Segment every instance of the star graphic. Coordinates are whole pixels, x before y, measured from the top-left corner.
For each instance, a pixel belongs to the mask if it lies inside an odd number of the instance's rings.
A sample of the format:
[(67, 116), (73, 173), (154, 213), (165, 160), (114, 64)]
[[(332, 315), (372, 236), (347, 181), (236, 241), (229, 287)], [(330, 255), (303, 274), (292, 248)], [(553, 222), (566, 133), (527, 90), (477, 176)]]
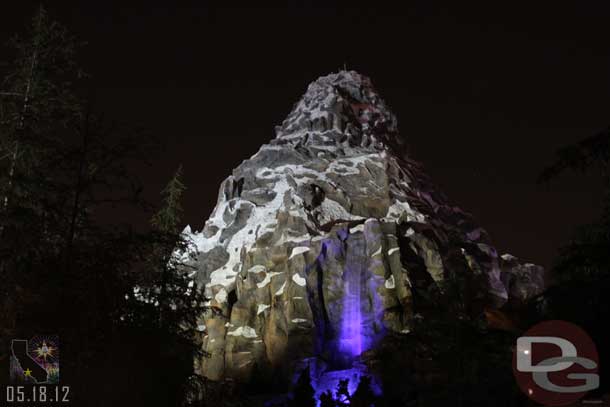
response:
[(27, 369), (24, 371), (25, 377), (32, 377), (31, 373), (33, 372), (29, 369)]
[(49, 357), (54, 357), (55, 348), (52, 346), (47, 345), (46, 341), (43, 341), (41, 346), (35, 350), (36, 353), (38, 357), (43, 359), (46, 361), (48, 356)]

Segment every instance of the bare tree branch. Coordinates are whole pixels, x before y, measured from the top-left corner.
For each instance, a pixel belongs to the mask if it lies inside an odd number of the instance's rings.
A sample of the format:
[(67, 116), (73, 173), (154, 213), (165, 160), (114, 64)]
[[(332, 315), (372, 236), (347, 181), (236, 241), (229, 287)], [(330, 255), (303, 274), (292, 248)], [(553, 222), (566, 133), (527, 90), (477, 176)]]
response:
[(20, 93), (12, 92), (0, 92), (0, 96), (12, 96), (23, 97), (24, 95)]

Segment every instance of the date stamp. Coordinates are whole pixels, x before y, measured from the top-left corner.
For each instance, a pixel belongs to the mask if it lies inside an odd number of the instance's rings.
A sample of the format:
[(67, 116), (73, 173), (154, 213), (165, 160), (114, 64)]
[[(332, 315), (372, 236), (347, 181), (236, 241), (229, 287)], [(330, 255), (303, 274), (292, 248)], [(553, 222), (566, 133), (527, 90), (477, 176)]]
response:
[(70, 402), (70, 386), (49, 385), (13, 386), (9, 385), (5, 389), (2, 406), (7, 406), (32, 407), (68, 405)]

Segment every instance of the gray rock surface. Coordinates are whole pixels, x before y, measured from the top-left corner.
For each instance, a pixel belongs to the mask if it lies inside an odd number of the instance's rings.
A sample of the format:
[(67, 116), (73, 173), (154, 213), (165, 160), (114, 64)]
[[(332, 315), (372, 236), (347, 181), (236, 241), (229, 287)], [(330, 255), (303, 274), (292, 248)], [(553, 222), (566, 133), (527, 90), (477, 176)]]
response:
[[(229, 377), (247, 381), (255, 371), (281, 372), (294, 361), (335, 349), (367, 350), (385, 333), (408, 334), (414, 313), (413, 292), (443, 280), (452, 268), (477, 276), (481, 283), (481, 296), (485, 303), (498, 307), (508, 302), (519, 303), (540, 292), (544, 283), (541, 268), (530, 264), (521, 264), (511, 256), (498, 256), (487, 235), (468, 214), (449, 204), (444, 196), (435, 189), (419, 164), (408, 157), (397, 127), (397, 120), (374, 89), (369, 79), (353, 71), (343, 71), (320, 78), (312, 83), (282, 124), (276, 127), (276, 137), (249, 159), (241, 163), (221, 185), (217, 205), (201, 232), (184, 231), (192, 238), (200, 253), (192, 276), (205, 291), (210, 308), (200, 319), (201, 343), (206, 356), (196, 362), (199, 372), (213, 381)], [(348, 329), (357, 329), (363, 343), (349, 343), (344, 341)], [(356, 328), (345, 323), (355, 311), (359, 322)]]

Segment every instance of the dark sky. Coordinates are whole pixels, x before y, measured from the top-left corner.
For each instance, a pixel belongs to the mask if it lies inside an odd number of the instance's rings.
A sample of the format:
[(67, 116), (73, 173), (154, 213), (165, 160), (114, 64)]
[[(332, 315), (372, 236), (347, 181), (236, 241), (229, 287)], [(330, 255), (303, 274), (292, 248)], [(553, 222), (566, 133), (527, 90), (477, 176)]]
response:
[[(605, 1), (537, 2), (521, 6), (514, 2), (490, 2), (485, 6), (467, 6), (455, 1), (445, 5), (428, 1), (410, 2), (408, 7), (397, 8), (398, 0), (385, 7), (377, 0), (362, 8), (354, 2), (250, 2), (251, 7), (227, 7), (227, 2), (153, 2), (128, 7), (121, 2), (64, 1), (47, 3), (49, 11), (88, 44), (82, 60), (93, 78), (97, 99), (108, 116), (143, 125), (166, 144), (163, 153), (150, 159), (155, 165), (140, 170), (148, 197), (154, 199), (179, 163), (183, 163), (188, 191), (185, 204), (187, 222), (200, 229), (215, 204), (219, 183), (240, 163), (273, 137), (273, 127), (280, 123), (310, 82), (345, 65), (369, 76), (397, 116), (402, 136), (408, 141), (414, 158), (422, 162), (437, 185), (458, 205), (472, 213), (490, 233), (498, 249), (547, 266), (574, 226), (593, 219), (598, 213), (601, 195), (599, 178), (566, 176), (546, 187), (535, 185), (536, 178), (558, 148), (610, 126), (610, 10)], [(0, 6), (0, 40), (21, 29), (35, 9), (35, 2), (15, 1)]]

